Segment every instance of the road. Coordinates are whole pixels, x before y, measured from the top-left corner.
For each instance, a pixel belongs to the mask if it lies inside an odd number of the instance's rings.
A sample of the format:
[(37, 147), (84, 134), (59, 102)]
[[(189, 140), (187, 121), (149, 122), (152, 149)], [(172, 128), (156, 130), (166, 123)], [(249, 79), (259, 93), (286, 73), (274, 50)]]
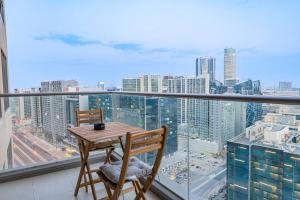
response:
[(14, 162), (14, 167), (20, 167), (36, 163), (40, 163), (55, 160), (64, 159), (65, 157), (66, 152), (59, 149), (38, 137), (31, 134), (30, 129), (29, 127), (20, 127), (13, 135), (13, 140)]
[(212, 174), (208, 176), (204, 176), (199, 178), (199, 179), (192, 181), (191, 189), (191, 193), (199, 199), (208, 199), (209, 196), (211, 192), (215, 187), (223, 182), (225, 183), (226, 173), (227, 169), (223, 166), (222, 166)]

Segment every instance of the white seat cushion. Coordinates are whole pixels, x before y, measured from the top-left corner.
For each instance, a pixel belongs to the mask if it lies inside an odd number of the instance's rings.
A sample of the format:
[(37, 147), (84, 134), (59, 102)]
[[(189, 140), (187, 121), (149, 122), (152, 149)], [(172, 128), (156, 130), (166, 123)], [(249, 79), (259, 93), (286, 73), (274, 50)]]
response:
[[(151, 174), (152, 170), (152, 168), (148, 165), (140, 160), (134, 157), (131, 157), (128, 166), (127, 174), (125, 178), (126, 181), (133, 181), (138, 179), (139, 178), (147, 176)], [(123, 161), (118, 161), (114, 162), (105, 164), (100, 167), (101, 173), (109, 180), (114, 183), (118, 183), (120, 176)]]

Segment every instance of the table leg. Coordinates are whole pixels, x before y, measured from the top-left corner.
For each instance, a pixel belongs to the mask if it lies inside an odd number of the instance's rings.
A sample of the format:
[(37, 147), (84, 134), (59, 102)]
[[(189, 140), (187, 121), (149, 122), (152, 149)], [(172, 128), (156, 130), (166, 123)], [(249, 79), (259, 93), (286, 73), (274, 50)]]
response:
[(78, 142), (80, 150), (82, 157), (80, 161), (81, 161), (81, 166), (80, 171), (77, 182), (74, 194), (75, 197), (76, 195), (77, 197), (80, 186), (82, 178), (83, 174), (84, 176), (85, 168), (85, 154), (84, 156), (85, 149), (83, 145), (81, 144), (83, 143), (81, 139), (80, 141), (78, 138)]
[(93, 194), (94, 200), (97, 200), (96, 190), (95, 189), (94, 183), (90, 169), (90, 166), (88, 161), (89, 153), (89, 146), (90, 144), (88, 143), (85, 148), (85, 154), (84, 152), (85, 158), (85, 164), (87, 171), (91, 187), (92, 192)]
[(88, 160), (89, 154), (90, 144), (85, 144), (84, 141), (80, 140), (80, 147), (83, 153), (82, 155), (83, 155), (81, 163), (81, 167), (79, 175), (76, 186), (74, 195), (77, 196), (79, 191), (80, 185), (82, 180), (82, 176), (86, 175), (85, 174), (85, 167), (89, 178), (89, 183), (90, 181), (91, 188), (93, 195), (94, 200), (97, 200), (97, 197), (94, 185), (93, 179), (91, 173), (89, 164)]
[[(84, 150), (82, 149), (80, 140), (78, 140), (78, 145), (80, 154), (80, 158), (81, 164), (83, 162), (83, 158)], [(87, 179), (85, 171), (85, 167), (84, 170), (84, 183), (86, 184), (87, 183)], [(85, 189), (87, 193), (88, 191), (88, 185), (85, 185)]]

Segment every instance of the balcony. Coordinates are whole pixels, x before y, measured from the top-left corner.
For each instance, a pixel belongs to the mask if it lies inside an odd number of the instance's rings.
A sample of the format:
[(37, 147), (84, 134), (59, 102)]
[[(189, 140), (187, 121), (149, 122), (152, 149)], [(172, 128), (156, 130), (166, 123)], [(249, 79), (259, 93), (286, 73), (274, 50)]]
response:
[[(9, 102), (10, 106), (2, 117), (0, 122), (1, 134), (1, 150), (0, 195), (12, 199), (18, 192), (29, 191), (24, 194), (24, 199), (72, 199), (77, 176), (79, 171), (79, 155), (76, 139), (66, 131), (67, 127), (74, 126), (76, 122), (75, 113), (78, 109), (82, 110), (100, 108), (104, 110), (105, 122), (120, 122), (147, 130), (155, 129), (163, 125), (168, 126), (168, 133), (167, 146), (165, 150), (159, 173), (149, 195), (149, 199), (227, 199), (233, 199), (246, 198), (250, 196), (258, 198), (267, 193), (271, 197), (280, 197), (298, 194), (297, 188), (290, 189), (291, 181), (298, 185), (297, 175), (291, 172), (297, 169), (299, 146), (299, 109), (300, 99), (287, 97), (208, 95), (108, 92), (87, 93), (55, 93), (1, 94), (1, 98)], [(99, 167), (104, 158), (103, 151), (92, 155), (93, 166)], [(138, 158), (147, 163), (153, 165), (153, 156), (149, 153)], [(82, 189), (77, 199), (92, 199), (91, 192), (86, 193)], [(103, 185), (97, 184), (97, 192), (100, 196), (104, 194)], [(119, 148), (114, 153), (114, 159), (120, 159), (122, 152)], [(133, 194), (129, 193), (125, 198), (131, 199)], [(49, 184), (54, 186), (48, 190)], [(48, 193), (47, 198), (41, 198)]]
[[(74, 169), (62, 170), (60, 171), (37, 176), (31, 178), (27, 178), (15, 181), (0, 184), (0, 189), (1, 199), (18, 200), (22, 195), (22, 199), (30, 200), (35, 199), (54, 199), (58, 200), (75, 199), (94, 199), (90, 190), (87, 194), (83, 189), (79, 191), (78, 197), (74, 197), (75, 184), (77, 180), (77, 176), (80, 168), (72, 168)], [(96, 190), (99, 195), (99, 198), (103, 197), (106, 193), (105, 189), (102, 184), (96, 184)], [(124, 195), (124, 199), (129, 200), (134, 198), (134, 193), (129, 193)], [(148, 193), (147, 197), (152, 200), (158, 200), (158, 197), (152, 193)]]

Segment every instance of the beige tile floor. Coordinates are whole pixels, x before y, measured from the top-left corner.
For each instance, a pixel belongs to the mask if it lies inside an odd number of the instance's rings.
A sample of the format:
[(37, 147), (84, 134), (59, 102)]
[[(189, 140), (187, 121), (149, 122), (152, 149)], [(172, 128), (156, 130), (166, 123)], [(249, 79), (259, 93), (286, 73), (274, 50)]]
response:
[[(66, 170), (61, 171), (38, 176), (5, 183), (0, 184), (0, 200), (74, 200), (93, 200), (92, 194), (90, 188), (88, 193), (86, 193), (84, 188), (80, 189), (78, 197), (74, 197), (73, 195), (77, 178), (78, 176), (79, 168), (72, 169)], [(105, 197), (106, 193), (102, 183), (96, 185), (96, 189), (98, 198)], [(131, 200), (135, 198), (135, 194), (136, 193), (132, 192), (125, 195), (123, 200)], [(158, 200), (160, 199), (150, 192), (147, 194), (148, 200)], [(122, 200), (123, 198), (122, 196), (118, 199)]]

